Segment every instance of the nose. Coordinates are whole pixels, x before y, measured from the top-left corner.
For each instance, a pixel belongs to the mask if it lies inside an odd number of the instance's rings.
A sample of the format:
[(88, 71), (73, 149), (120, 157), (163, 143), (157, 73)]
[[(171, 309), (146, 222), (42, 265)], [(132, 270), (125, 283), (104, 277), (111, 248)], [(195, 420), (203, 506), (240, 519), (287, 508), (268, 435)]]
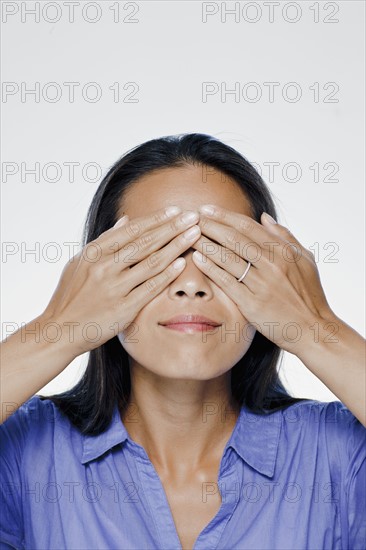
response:
[(186, 261), (186, 265), (181, 273), (169, 286), (168, 294), (169, 298), (176, 300), (199, 298), (201, 298), (207, 301), (213, 299), (212, 283), (208, 277), (196, 266), (192, 258), (193, 253), (196, 249), (190, 248), (182, 254)]

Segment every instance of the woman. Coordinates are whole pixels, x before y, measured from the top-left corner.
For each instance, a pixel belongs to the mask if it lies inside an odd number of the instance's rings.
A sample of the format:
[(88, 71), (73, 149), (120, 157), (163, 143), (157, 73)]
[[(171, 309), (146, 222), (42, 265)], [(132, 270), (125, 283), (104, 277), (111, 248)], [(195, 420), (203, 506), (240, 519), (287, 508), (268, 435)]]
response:
[[(364, 339), (331, 311), (321, 285), (314, 258), (286, 228), (277, 223), (274, 204), (266, 185), (250, 163), (234, 149), (207, 135), (193, 134), (150, 140), (127, 153), (112, 167), (98, 188), (88, 212), (83, 249), (66, 266), (46, 311), (2, 344), (3, 423), (0, 427), (2, 451), (2, 548), (71, 548), (168, 549), (247, 548), (274, 549), (365, 548), (366, 530), (364, 488), (366, 477)], [(280, 382), (277, 369), (282, 349), (294, 354), (341, 400), (329, 403), (291, 397)], [(33, 395), (83, 352), (90, 352), (87, 368), (81, 380), (70, 391), (47, 397)]]

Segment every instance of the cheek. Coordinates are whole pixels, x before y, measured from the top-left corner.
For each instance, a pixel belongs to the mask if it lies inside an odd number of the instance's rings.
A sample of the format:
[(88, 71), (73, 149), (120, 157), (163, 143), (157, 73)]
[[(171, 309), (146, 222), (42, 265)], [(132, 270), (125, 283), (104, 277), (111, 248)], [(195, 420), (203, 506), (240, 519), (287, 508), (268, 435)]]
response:
[(245, 323), (242, 326), (241, 333), (242, 339), (248, 347), (249, 347), (253, 340), (256, 332), (256, 328), (251, 324), (247, 321), (245, 319)]
[(142, 354), (144, 350), (148, 353), (152, 353), (154, 349), (154, 338), (151, 330), (143, 330), (140, 322), (133, 321), (127, 329), (118, 334), (118, 338), (121, 344), (124, 348), (127, 353), (133, 357), (135, 357), (136, 353)]
[(221, 331), (220, 336), (220, 346), (217, 350), (218, 354), (228, 359), (231, 364), (231, 367), (235, 365), (247, 352), (252, 342), (256, 332), (255, 327), (248, 323), (244, 323), (241, 319), (240, 321), (234, 321), (230, 323), (224, 323), (220, 328)]

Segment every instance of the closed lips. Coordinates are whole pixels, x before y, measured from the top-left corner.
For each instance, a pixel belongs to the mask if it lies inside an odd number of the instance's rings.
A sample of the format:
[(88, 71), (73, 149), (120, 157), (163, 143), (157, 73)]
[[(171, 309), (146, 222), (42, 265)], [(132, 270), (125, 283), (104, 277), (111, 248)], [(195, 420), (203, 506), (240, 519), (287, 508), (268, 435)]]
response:
[(185, 314), (183, 315), (179, 315), (167, 320), (158, 323), (161, 325), (182, 324), (206, 324), (212, 326), (219, 326), (222, 324), (214, 320), (201, 315), (193, 314)]

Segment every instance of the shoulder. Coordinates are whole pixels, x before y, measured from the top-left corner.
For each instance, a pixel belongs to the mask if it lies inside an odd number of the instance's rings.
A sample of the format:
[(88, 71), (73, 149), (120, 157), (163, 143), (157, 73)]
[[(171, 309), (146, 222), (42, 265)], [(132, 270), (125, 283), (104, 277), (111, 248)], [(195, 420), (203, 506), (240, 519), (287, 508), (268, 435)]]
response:
[(336, 423), (341, 424), (353, 422), (360, 422), (353, 414), (341, 401), (333, 401), (327, 402), (314, 399), (308, 399), (293, 404), (281, 410), (284, 420), (290, 422), (296, 418), (300, 421), (308, 422), (311, 418), (318, 419), (319, 422), (326, 423)]
[(282, 419), (285, 425), (297, 424), (310, 429), (319, 430), (319, 428), (328, 432), (337, 431), (338, 433), (345, 432), (351, 428), (361, 434), (366, 435), (366, 429), (346, 406), (340, 401), (335, 401), (325, 402), (313, 399), (310, 399), (305, 401), (299, 402), (281, 410)]
[(310, 400), (297, 403), (282, 411), (282, 423), (285, 434), (297, 432), (298, 436), (308, 439), (314, 445), (323, 445), (331, 461), (337, 460), (343, 470), (352, 465), (355, 469), (366, 459), (366, 429), (348, 408), (340, 401), (323, 402), (316, 400)]
[(305, 401), (301, 401), (282, 410), (282, 415), (285, 422), (298, 421), (305, 423), (314, 422), (312, 423), (328, 426), (336, 424), (339, 427), (336, 429), (344, 429), (351, 425), (358, 426), (361, 431), (366, 429), (342, 401), (319, 401), (315, 399), (310, 399)]
[(56, 412), (56, 408), (52, 401), (48, 399), (41, 399), (39, 395), (34, 395), (19, 407), (16, 407), (16, 403), (11, 402), (3, 404), (10, 416), (1, 424), (1, 428), (13, 428), (18, 427), (24, 430), (28, 430), (32, 429), (33, 425), (37, 424), (38, 429), (46, 421), (51, 418), (55, 418)]
[(59, 410), (51, 400), (47, 399), (41, 399), (39, 395), (34, 395), (20, 406), (17, 409), (15, 403), (6, 403), (7, 411), (10, 415), (0, 426), (0, 446), (2, 455), (10, 453), (20, 456), (26, 448), (39, 448), (41, 444), (44, 445), (46, 441), (50, 442), (53, 438), (55, 430), (70, 431), (70, 425), (65, 416), (61, 414)]

